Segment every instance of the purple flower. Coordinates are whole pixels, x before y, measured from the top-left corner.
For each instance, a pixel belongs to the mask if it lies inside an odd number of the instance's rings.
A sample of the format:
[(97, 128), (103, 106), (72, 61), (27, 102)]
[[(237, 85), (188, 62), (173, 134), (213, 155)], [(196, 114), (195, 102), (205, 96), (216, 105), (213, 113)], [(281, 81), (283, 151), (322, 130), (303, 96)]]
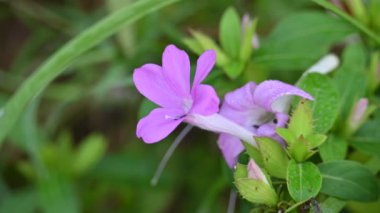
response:
[(214, 66), (216, 58), (215, 51), (211, 50), (206, 51), (198, 58), (195, 76), (192, 85), (190, 82), (190, 63), (188, 55), (182, 50), (173, 45), (168, 45), (164, 51), (162, 59), (162, 67), (154, 64), (146, 64), (139, 68), (135, 69), (133, 76), (134, 82), (139, 92), (147, 98), (161, 107), (153, 110), (145, 117), (139, 121), (136, 132), (137, 136), (147, 143), (154, 143), (163, 139), (167, 136), (182, 122), (186, 122), (204, 129), (219, 133), (227, 133), (235, 136), (256, 146), (252, 133), (234, 122), (218, 114), (219, 108), (219, 99), (213, 87), (201, 83), (206, 77)]
[[(276, 133), (276, 128), (285, 126), (288, 120), (288, 111), (290, 106), (291, 96), (293, 95), (312, 100), (313, 98), (309, 94), (294, 86), (275, 80), (267, 80), (258, 85), (252, 82), (248, 83), (244, 86), (236, 90), (226, 94), (224, 102), (220, 111), (221, 115), (235, 122), (244, 127), (255, 135), (260, 136), (272, 137), (280, 142), (282, 142), (278, 135)], [(244, 149), (244, 147), (239, 138), (228, 134), (221, 134), (218, 140), (218, 144), (228, 165), (231, 169), (236, 164), (237, 158)]]
[(134, 82), (139, 92), (147, 98), (161, 107), (152, 111), (149, 115), (140, 120), (137, 126), (137, 136), (142, 139), (147, 143), (152, 143), (160, 141), (172, 132), (180, 123), (184, 121), (187, 115), (191, 113), (195, 113), (203, 115), (210, 115), (219, 111), (219, 99), (213, 87), (201, 84), (213, 67), (216, 59), (215, 51), (211, 50), (206, 51), (199, 57), (193, 84), (190, 84), (190, 61), (188, 55), (182, 50), (173, 45), (170, 45), (165, 48), (162, 59), (162, 67), (155, 64), (146, 64), (139, 68), (135, 69), (133, 76)]

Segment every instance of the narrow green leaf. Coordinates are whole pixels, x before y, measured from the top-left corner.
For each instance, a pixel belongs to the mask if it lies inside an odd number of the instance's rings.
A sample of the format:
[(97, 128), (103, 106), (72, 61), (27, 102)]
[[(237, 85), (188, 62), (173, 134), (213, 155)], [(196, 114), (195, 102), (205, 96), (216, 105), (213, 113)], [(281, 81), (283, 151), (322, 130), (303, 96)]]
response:
[(304, 201), (316, 196), (321, 188), (322, 182), (322, 178), (317, 166), (310, 162), (297, 163), (293, 160), (288, 164), (287, 177), (287, 184), (289, 192), (292, 198), (297, 202)]
[(338, 92), (333, 83), (331, 79), (327, 76), (316, 73), (309, 74), (300, 81), (298, 86), (302, 89), (309, 93), (314, 97), (314, 101), (312, 103), (313, 120), (314, 127), (314, 131), (318, 133), (325, 133), (330, 130), (334, 123), (338, 115), (340, 103)]
[(227, 53), (227, 54), (233, 58), (237, 58), (239, 57), (241, 42), (241, 30), (239, 14), (237, 12), (233, 7), (229, 7), (224, 13), (221, 19), (219, 32), (220, 34), (220, 41), (223, 48)]
[(33, 73), (16, 92), (7, 103), (3, 109), (0, 124), (0, 143), (1, 143), (17, 121), (25, 108), (31, 100), (42, 92), (48, 85), (83, 53), (101, 42), (122, 28), (144, 16), (161, 8), (179, 0), (147, 0), (145, 1), (139, 1), (131, 5), (129, 5), (121, 9), (105, 18), (73, 39), (54, 54)]
[(262, 137), (257, 137), (255, 138), (258, 144), (260, 152), (262, 156), (264, 167), (267, 172), (271, 175), (275, 177), (282, 178), (286, 178), (287, 167), (288, 163), (288, 158), (286, 153), (282, 146), (276, 141), (270, 138)]
[(377, 200), (379, 196), (379, 186), (375, 177), (368, 169), (358, 163), (353, 161), (342, 160), (340, 161), (331, 161), (318, 165), (323, 178), (323, 182), (321, 192), (322, 193), (342, 199), (346, 200), (350, 200), (366, 202), (373, 201)]
[(325, 0), (313, 0), (314, 2), (327, 9), (330, 10), (358, 29), (368, 36), (368, 37), (372, 39), (380, 45), (380, 37), (378, 36), (368, 28), (357, 20), (352, 17), (337, 7), (333, 4)]
[(324, 162), (336, 160), (341, 160), (345, 159), (347, 153), (348, 145), (346, 141), (342, 138), (338, 136), (334, 135), (331, 135), (328, 139), (319, 149), (319, 153), (321, 157)]

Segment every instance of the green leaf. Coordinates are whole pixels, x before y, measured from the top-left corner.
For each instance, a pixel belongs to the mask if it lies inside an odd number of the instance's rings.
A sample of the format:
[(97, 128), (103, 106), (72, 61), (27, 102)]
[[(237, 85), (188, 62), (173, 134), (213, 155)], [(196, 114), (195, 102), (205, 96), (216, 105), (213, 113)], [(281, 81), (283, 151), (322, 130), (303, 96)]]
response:
[(342, 160), (340, 161), (332, 161), (320, 164), (319, 168), (323, 178), (323, 182), (321, 192), (322, 193), (342, 199), (346, 200), (350, 200), (366, 202), (373, 201), (377, 200), (379, 196), (379, 187), (376, 179), (374, 175), (366, 168), (360, 164), (353, 161)]
[(380, 158), (380, 133), (379, 129), (380, 125), (380, 110), (377, 110), (373, 119), (370, 120), (363, 124), (363, 125), (357, 132), (350, 140), (350, 144), (356, 148), (357, 149), (368, 154), (370, 154)]
[(320, 204), (321, 212), (326, 213), (339, 213), (343, 209), (346, 204), (346, 202), (333, 197), (329, 197)]
[(223, 48), (227, 53), (227, 54), (233, 58), (237, 58), (239, 57), (240, 49), (241, 43), (240, 45), (241, 37), (241, 28), (239, 15), (235, 9), (233, 7), (229, 7), (224, 13), (221, 19), (219, 32), (220, 34), (220, 41)]
[(365, 48), (360, 44), (351, 44), (344, 50), (343, 57), (342, 65), (337, 69), (334, 78), (335, 85), (337, 85), (338, 91), (340, 93), (341, 101), (341, 112), (337, 123), (340, 125), (349, 118), (350, 113), (352, 108), (358, 99), (364, 96), (365, 94), (367, 82), (367, 67), (366, 69), (367, 56)]
[(317, 61), (328, 52), (332, 44), (340, 41), (355, 31), (353, 27), (338, 18), (332, 16), (321, 12), (303, 12), (301, 13), (296, 13), (286, 18), (281, 20), (274, 30), (270, 33), (269, 37), (261, 42), (261, 47), (254, 53), (252, 58), (255, 63), (269, 67), (270, 69), (286, 71), (305, 70)]
[(270, 138), (262, 137), (255, 137), (256, 140), (258, 144), (260, 152), (262, 156), (264, 167), (267, 172), (271, 175), (275, 177), (282, 178), (286, 178), (286, 174), (288, 162), (288, 158), (285, 151), (281, 145), (276, 141)]
[(270, 206), (275, 206), (277, 203), (278, 198), (276, 193), (273, 188), (269, 185), (264, 183), (264, 182), (257, 180), (245, 178), (241, 179), (239, 179), (235, 180), (236, 187), (238, 188), (239, 192), (243, 198), (253, 203), (258, 204), (264, 204)]
[(322, 182), (322, 178), (317, 166), (310, 162), (297, 163), (293, 160), (288, 164), (287, 177), (287, 186), (290, 194), (293, 199), (298, 202), (301, 201), (305, 201), (311, 198), (316, 196), (319, 192), (321, 188)]
[(3, 110), (3, 113), (0, 122), (0, 143), (2, 142), (19, 118), (21, 114), (30, 101), (42, 92), (48, 85), (83, 53), (95, 46), (125, 26), (143, 17), (148, 14), (177, 1), (178, 0), (147, 0), (145, 1), (139, 1), (131, 5), (124, 7), (100, 21), (74, 38), (55, 53), (44, 63), (29, 77), (9, 100)]
[(311, 109), (309, 105), (309, 102), (305, 101), (301, 100), (303, 101), (300, 101), (297, 107), (292, 114), (288, 127), (289, 130), (293, 133), (294, 133), (297, 138), (301, 136), (305, 137), (309, 135), (313, 132), (313, 121)]
[(318, 133), (325, 133), (330, 130), (334, 123), (337, 117), (339, 111), (340, 102), (337, 89), (334, 86), (332, 81), (329, 77), (316, 73), (310, 73), (299, 82), (298, 86), (310, 94), (314, 97), (314, 101), (312, 103), (313, 121), (314, 127), (314, 131)]
[(347, 153), (348, 145), (346, 141), (342, 138), (338, 136), (334, 135), (331, 135), (328, 139), (319, 149), (319, 153), (321, 157), (324, 162), (336, 160), (341, 160), (345, 159)]
[(82, 142), (81, 143), (75, 155), (73, 169), (76, 174), (81, 174), (85, 172), (95, 165), (101, 158), (104, 154), (106, 150), (106, 142), (104, 137), (100, 135), (94, 134), (88, 137)]
[[(195, 30), (191, 30), (191, 33), (202, 49), (201, 53), (206, 50), (212, 49), (216, 51), (217, 59), (216, 64), (220, 66), (223, 66), (229, 63), (230, 59), (229, 58), (223, 50), (217, 45), (213, 39), (206, 35), (200, 32)], [(188, 44), (193, 45), (195, 44), (187, 42)], [(190, 49), (194, 49), (190, 45), (189, 47)], [(195, 48), (198, 48), (198, 46), (195, 46)], [(198, 51), (199, 50), (195, 49), (196, 50)]]

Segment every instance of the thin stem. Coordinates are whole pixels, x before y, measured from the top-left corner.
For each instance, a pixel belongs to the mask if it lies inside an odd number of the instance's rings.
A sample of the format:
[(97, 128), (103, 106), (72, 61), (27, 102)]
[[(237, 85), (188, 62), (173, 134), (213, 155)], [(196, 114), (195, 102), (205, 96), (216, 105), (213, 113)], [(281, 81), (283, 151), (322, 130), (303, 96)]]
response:
[(292, 206), (285, 211), (285, 213), (291, 212), (293, 210), (304, 203), (306, 201), (301, 201), (297, 203)]
[(341, 10), (337, 7), (331, 3), (326, 1), (327, 0), (313, 0), (313, 2), (329, 10), (330, 10), (345, 20), (350, 23), (355, 27), (361, 31), (369, 37), (373, 39), (374, 41), (380, 45), (380, 37), (378, 36), (372, 31), (367, 27), (361, 23), (357, 20), (353, 18), (349, 15)]
[(193, 127), (192, 125), (187, 125), (180, 133), (175, 139), (174, 141), (165, 154), (160, 163), (152, 179), (151, 180), (151, 184), (152, 186), (156, 186), (160, 178), (162, 173), (168, 162), (168, 161), (177, 147), (184, 138), (190, 131)]
[(232, 188), (231, 190), (229, 200), (227, 211), (227, 213), (234, 213), (235, 211), (236, 206), (237, 194)]

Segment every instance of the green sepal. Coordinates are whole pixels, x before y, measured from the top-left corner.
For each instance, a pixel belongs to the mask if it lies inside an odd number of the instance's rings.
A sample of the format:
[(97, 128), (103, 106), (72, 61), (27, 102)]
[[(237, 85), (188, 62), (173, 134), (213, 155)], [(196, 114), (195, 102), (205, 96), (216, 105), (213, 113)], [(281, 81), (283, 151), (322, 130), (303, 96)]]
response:
[(258, 148), (255, 147), (248, 143), (243, 142), (243, 144), (245, 148), (246, 152), (249, 156), (251, 158), (261, 167), (264, 167), (263, 159), (261, 154)]
[(268, 206), (273, 206), (277, 205), (278, 197), (274, 189), (269, 185), (259, 180), (252, 179), (246, 178), (240, 178), (242, 179), (237, 179), (235, 180), (235, 184), (239, 192), (242, 196), (245, 199), (253, 203), (258, 204), (264, 204)]
[(257, 143), (262, 157), (265, 170), (271, 175), (278, 178), (286, 178), (286, 174), (288, 162), (289, 160), (285, 151), (281, 145), (276, 141), (270, 138), (264, 137), (255, 137)]
[(234, 177), (235, 180), (243, 178), (247, 178), (248, 177), (247, 166), (243, 164), (237, 163), (235, 168)]
[(306, 137), (306, 141), (308, 142), (310, 149), (313, 149), (320, 146), (326, 141), (327, 137), (326, 135), (320, 134), (312, 134)]
[(295, 142), (288, 146), (288, 152), (292, 158), (296, 160), (298, 162), (302, 162), (307, 159), (308, 155), (309, 157), (310, 149), (308, 143), (303, 137), (304, 136), (300, 136)]
[(290, 130), (285, 128), (277, 128), (276, 130), (277, 134), (285, 140), (288, 145), (290, 145), (296, 141), (297, 139), (296, 135)]
[(288, 129), (294, 133), (296, 137), (300, 137), (302, 135), (305, 137), (311, 134), (313, 131), (312, 111), (310, 105), (309, 101), (303, 100), (301, 100), (298, 105), (296, 109), (294, 110), (289, 123), (288, 128)]

